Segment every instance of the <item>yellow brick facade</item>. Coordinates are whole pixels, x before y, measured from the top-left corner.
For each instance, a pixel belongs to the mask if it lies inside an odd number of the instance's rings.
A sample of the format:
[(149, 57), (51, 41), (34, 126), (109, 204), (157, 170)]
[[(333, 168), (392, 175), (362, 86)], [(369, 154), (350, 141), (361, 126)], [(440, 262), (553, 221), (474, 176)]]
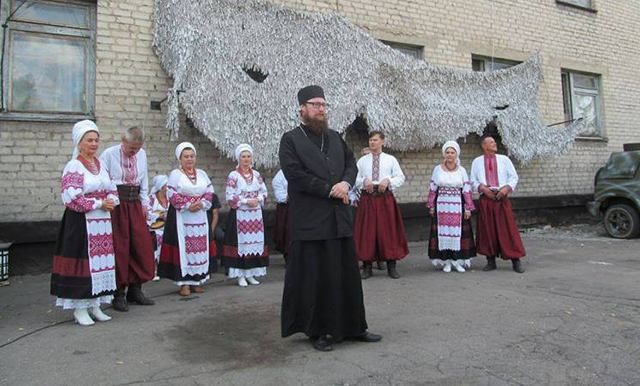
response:
[[(425, 60), (435, 64), (470, 69), (472, 54), (521, 61), (539, 49), (544, 60), (539, 100), (544, 122), (564, 121), (560, 74), (561, 68), (600, 74), (605, 141), (578, 140), (567, 154), (554, 159), (535, 161), (525, 166), (517, 166), (520, 174), (519, 196), (587, 194), (592, 191), (593, 175), (612, 151), (620, 150), (624, 142), (640, 142), (640, 130), (635, 116), (640, 110), (640, 81), (636, 67), (640, 60), (638, 21), (640, 17), (640, 3), (633, 1), (594, 1), (596, 13), (557, 4), (555, 0), (488, 0), (412, 1), (280, 0), (275, 2), (306, 11), (338, 12), (379, 39), (422, 46)], [(177, 165), (173, 154), (175, 145), (164, 128), (165, 111), (150, 111), (150, 102), (163, 99), (171, 82), (162, 69), (152, 47), (153, 19), (153, 0), (97, 1), (96, 71), (96, 119), (102, 134), (102, 148), (118, 142), (120, 129), (132, 125), (144, 126), (148, 136), (147, 151), (151, 176), (159, 172), (167, 173)], [(58, 220), (63, 210), (59, 196), (59, 179), (61, 170), (71, 154), (70, 123), (23, 122), (0, 120), (0, 193), (3, 198), (0, 204), (0, 222)], [(432, 168), (440, 159), (440, 149), (397, 154), (408, 180), (398, 193), (401, 203), (422, 201)], [(198, 166), (209, 172), (217, 192), (223, 196), (223, 180), (235, 164), (222, 157), (209, 141), (192, 128), (183, 127), (179, 140), (192, 140), (198, 149)], [(473, 140), (461, 139), (463, 165), (470, 170), (471, 160), (481, 152)], [(269, 178), (274, 171), (261, 171)]]

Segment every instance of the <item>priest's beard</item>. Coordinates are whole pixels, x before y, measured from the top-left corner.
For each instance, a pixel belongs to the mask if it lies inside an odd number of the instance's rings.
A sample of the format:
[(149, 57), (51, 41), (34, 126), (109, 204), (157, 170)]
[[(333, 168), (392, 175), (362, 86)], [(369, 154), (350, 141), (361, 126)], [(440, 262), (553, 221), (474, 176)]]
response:
[(309, 127), (314, 133), (319, 134), (327, 130), (328, 128), (328, 121), (325, 115), (321, 117), (316, 117), (312, 118), (308, 117), (304, 120), (305, 125)]

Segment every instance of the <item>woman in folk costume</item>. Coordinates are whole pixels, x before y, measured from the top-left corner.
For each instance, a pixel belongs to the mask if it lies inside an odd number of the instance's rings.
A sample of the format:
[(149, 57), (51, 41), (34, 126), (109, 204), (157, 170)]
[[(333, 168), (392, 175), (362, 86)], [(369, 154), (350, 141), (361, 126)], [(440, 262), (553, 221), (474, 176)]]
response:
[(258, 172), (252, 169), (253, 159), (253, 148), (247, 144), (240, 144), (235, 151), (235, 157), (238, 162), (237, 168), (229, 174), (226, 184), (226, 199), (231, 209), (227, 217), (222, 263), (228, 270), (228, 278), (237, 278), (239, 286), (246, 287), (249, 283), (255, 285), (260, 284), (254, 277), (266, 275), (269, 258), (265, 237), (262, 210), (267, 198), (267, 188), (262, 178)]
[[(153, 184), (151, 190), (150, 189), (149, 201), (150, 210), (147, 219), (150, 230), (155, 239), (155, 247), (154, 254), (156, 266), (156, 272), (159, 261), (163, 237), (164, 227), (169, 204), (168, 199), (166, 194), (167, 190), (168, 177), (165, 175), (158, 175), (153, 178)], [(159, 280), (159, 277), (156, 275), (153, 280)]]
[(200, 293), (205, 292), (201, 285), (209, 279), (209, 273), (215, 271), (215, 241), (208, 221), (207, 212), (212, 207), (216, 208), (220, 205), (210, 180), (206, 173), (200, 169), (196, 169), (196, 149), (190, 142), (183, 142), (176, 147), (175, 155), (179, 162), (179, 168), (172, 171), (168, 178), (167, 197), (170, 204), (167, 214), (158, 268), (158, 276), (172, 280), (180, 287), (179, 294), (187, 297), (191, 292)]
[(443, 266), (443, 272), (450, 272), (452, 267), (459, 272), (465, 272), (465, 268), (471, 268), (471, 258), (476, 256), (476, 252), (471, 223), (471, 211), (475, 209), (472, 198), (472, 189), (467, 172), (460, 164), (460, 147), (456, 141), (448, 141), (442, 146), (443, 162), (434, 168), (431, 179), (427, 205), (432, 218), (428, 254), (434, 266)]
[(54, 254), (51, 281), (51, 294), (57, 296), (56, 305), (68, 309), (74, 309), (74, 320), (82, 326), (94, 325), (94, 320), (105, 321), (112, 319), (100, 310), (100, 303), (110, 303), (116, 290), (116, 275), (110, 212), (119, 204), (116, 187), (96, 156), (99, 145), (99, 130), (93, 121), (85, 120), (75, 124), (73, 128), (73, 139), (74, 147), (72, 159), (67, 163), (62, 174), (61, 187), (62, 200), (66, 208), (63, 216)]

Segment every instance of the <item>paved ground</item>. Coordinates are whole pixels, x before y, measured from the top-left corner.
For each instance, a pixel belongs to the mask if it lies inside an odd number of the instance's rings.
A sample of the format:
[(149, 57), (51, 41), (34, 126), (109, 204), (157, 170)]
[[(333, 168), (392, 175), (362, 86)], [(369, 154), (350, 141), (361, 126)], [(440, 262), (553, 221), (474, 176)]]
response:
[(439, 272), (430, 267), (424, 256), (425, 243), (411, 244), (412, 255), (398, 265), (403, 277), (393, 281), (376, 270), (376, 276), (363, 282), (370, 331), (385, 335), (379, 344), (343, 343), (330, 353), (315, 352), (303, 337), (279, 338), (279, 316), (284, 266), (281, 258), (275, 257), (263, 285), (242, 289), (216, 274), (203, 295), (180, 298), (172, 284), (166, 281), (148, 284), (147, 291), (158, 301), (155, 307), (132, 307), (128, 314), (107, 310), (115, 319), (90, 327), (75, 326), (70, 313), (55, 309), (48, 293), (48, 275), (13, 277), (10, 286), (0, 288), (0, 385), (142, 385), (463, 385), (640, 385), (640, 240), (616, 240), (604, 237), (599, 227), (577, 226), (570, 228), (533, 229), (522, 235), (529, 255), (524, 276), (512, 272), (508, 263), (499, 264), (499, 270), (488, 273), (479, 271), (484, 259), (474, 261), (475, 269), (464, 274)]

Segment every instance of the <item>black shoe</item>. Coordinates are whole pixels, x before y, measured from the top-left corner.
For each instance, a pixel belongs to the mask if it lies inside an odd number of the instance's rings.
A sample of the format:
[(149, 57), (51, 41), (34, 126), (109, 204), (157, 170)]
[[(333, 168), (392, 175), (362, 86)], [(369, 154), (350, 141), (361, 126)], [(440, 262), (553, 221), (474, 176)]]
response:
[(521, 264), (521, 263), (520, 259), (512, 259), (512, 267), (515, 272), (520, 273), (524, 273), (525, 271)]
[(115, 295), (114, 294), (114, 298), (112, 301), (112, 308), (117, 311), (123, 312), (127, 312), (129, 311), (129, 307), (126, 298), (125, 299), (124, 289), (119, 289)]
[(376, 261), (376, 269), (378, 270), (382, 270), (386, 269), (384, 267), (384, 262), (382, 261)]
[(397, 271), (396, 268), (396, 262), (394, 261), (387, 261), (387, 270), (388, 276), (392, 278), (392, 279), (396, 279), (400, 278), (400, 276)]
[(310, 338), (312, 345), (316, 350), (325, 352), (333, 350), (332, 341), (325, 336), (321, 336), (317, 338)]
[(126, 296), (128, 302), (135, 303), (139, 305), (154, 305), (155, 301), (145, 296), (141, 288), (141, 284), (131, 284), (127, 292), (127, 298)]
[(352, 339), (357, 341), (370, 343), (382, 341), (382, 336), (377, 334), (375, 334), (368, 332), (364, 332), (363, 334), (353, 337)]
[(487, 271), (491, 271), (496, 269), (497, 268), (496, 261), (496, 257), (494, 256), (487, 256), (487, 264), (484, 266), (482, 270), (486, 272)]
[(364, 262), (363, 264), (361, 276), (362, 279), (365, 280), (371, 277), (372, 277), (373, 273), (372, 272), (372, 263), (370, 262)]

